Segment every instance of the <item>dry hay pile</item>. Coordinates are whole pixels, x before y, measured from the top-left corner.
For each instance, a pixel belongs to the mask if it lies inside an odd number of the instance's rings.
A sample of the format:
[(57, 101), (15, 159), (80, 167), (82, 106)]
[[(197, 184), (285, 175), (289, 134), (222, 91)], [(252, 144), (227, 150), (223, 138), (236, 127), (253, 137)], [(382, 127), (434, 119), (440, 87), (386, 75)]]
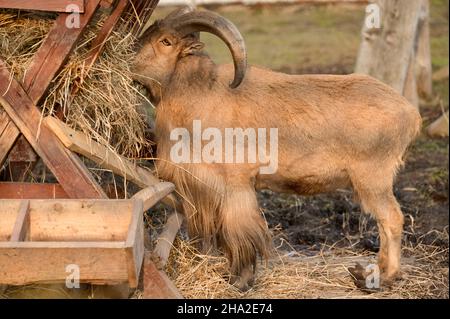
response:
[[(228, 265), (224, 257), (202, 255), (187, 241), (177, 239), (171, 254), (170, 260), (166, 270), (185, 298), (309, 298), (448, 298), (448, 248), (444, 248), (431, 244), (405, 244), (402, 253), (402, 279), (389, 288), (371, 292), (363, 291), (356, 287), (348, 269), (358, 263), (365, 265), (376, 262), (376, 255), (372, 253), (363, 253), (350, 248), (325, 247), (322, 251), (316, 253), (291, 251), (287, 252), (278, 251), (278, 256), (273, 257), (266, 265), (258, 265), (254, 287), (244, 294), (228, 284), (226, 276)], [(448, 231), (438, 235), (448, 242)]]
[[(356, 288), (347, 269), (358, 262), (363, 265), (375, 262), (377, 256), (350, 249), (327, 247), (313, 255), (308, 252), (280, 252), (265, 265), (259, 265), (254, 286), (244, 294), (228, 284), (226, 276), (228, 267), (225, 257), (202, 255), (187, 241), (177, 238), (166, 271), (185, 298), (260, 298), (264, 299), (347, 298), (372, 299), (391, 298), (449, 298), (448, 289), (448, 249), (431, 244), (404, 245), (402, 264), (403, 278), (392, 287), (378, 291), (367, 292)], [(117, 298), (116, 293), (109, 291), (106, 296), (99, 285), (85, 290), (69, 291), (61, 285), (32, 285), (9, 288), (4, 294), (0, 293), (0, 299), (5, 298)], [(130, 298), (142, 298), (142, 291), (136, 291)], [(448, 231), (438, 235), (444, 240), (448, 240)]]
[[(136, 158), (149, 143), (145, 136), (146, 127), (145, 114), (139, 108), (144, 98), (139, 92), (138, 87), (133, 84), (129, 67), (129, 63), (133, 58), (133, 49), (134, 38), (127, 30), (127, 25), (123, 20), (107, 41), (103, 51), (87, 75), (85, 61), (90, 49), (90, 45), (101, 27), (106, 16), (99, 11), (78, 43), (69, 60), (53, 82), (42, 106), (44, 115), (55, 113), (58, 108), (64, 112), (65, 120), (70, 126), (84, 132), (102, 144), (123, 155)], [(30, 65), (34, 56), (54, 22), (53, 15), (0, 10), (0, 57), (7, 63), (18, 80), (22, 81), (27, 69)], [(72, 94), (75, 85), (79, 86), (76, 94)]]

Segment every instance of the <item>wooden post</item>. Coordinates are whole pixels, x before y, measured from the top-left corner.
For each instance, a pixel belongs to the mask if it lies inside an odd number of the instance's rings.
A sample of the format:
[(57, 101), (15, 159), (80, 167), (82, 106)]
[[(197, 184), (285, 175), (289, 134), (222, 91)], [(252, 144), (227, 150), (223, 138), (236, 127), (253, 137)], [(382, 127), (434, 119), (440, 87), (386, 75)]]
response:
[[(0, 0), (0, 8), (22, 9), (27, 10), (39, 10), (43, 11), (66, 12), (75, 12), (84, 13), (84, 0), (12, 0)], [(74, 11), (75, 5), (78, 10)]]
[(157, 269), (151, 259), (151, 254), (147, 251), (144, 257), (144, 284), (143, 299), (183, 299), (181, 294), (176, 287), (163, 271)]
[(106, 198), (106, 196), (101, 188), (95, 181), (87, 170), (83, 163), (70, 151), (66, 149), (58, 139), (45, 125), (41, 125), (41, 116), (40, 112), (17, 81), (11, 75), (5, 64), (0, 59), (0, 91), (5, 93), (0, 98), (0, 103), (22, 133), (47, 166), (53, 173), (69, 196), (73, 198)]
[(155, 248), (153, 252), (153, 256), (157, 259), (156, 265), (161, 269), (165, 267), (169, 258), (170, 253), (173, 243), (178, 232), (184, 220), (184, 216), (176, 212), (174, 212), (169, 216), (162, 232), (158, 237)]

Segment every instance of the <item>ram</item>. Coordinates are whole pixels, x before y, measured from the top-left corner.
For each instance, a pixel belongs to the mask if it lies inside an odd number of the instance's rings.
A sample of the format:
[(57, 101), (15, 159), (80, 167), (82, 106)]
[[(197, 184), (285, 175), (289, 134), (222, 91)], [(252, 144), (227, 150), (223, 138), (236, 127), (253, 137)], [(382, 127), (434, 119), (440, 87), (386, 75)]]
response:
[[(378, 222), (380, 238), (379, 264), (382, 283), (386, 284), (399, 277), (403, 215), (393, 193), (393, 181), (408, 146), (420, 131), (421, 118), (417, 110), (404, 98), (388, 86), (368, 76), (354, 74), (341, 76), (333, 75), (289, 75), (255, 67), (247, 67), (245, 43), (237, 28), (228, 20), (212, 12), (182, 9), (174, 12), (162, 20), (157, 21), (146, 31), (139, 42), (138, 53), (133, 65), (136, 80), (147, 86), (156, 108), (157, 169), (161, 177), (175, 183), (182, 198), (190, 236), (201, 239), (204, 249), (218, 246), (229, 258), (232, 283), (245, 291), (252, 283), (258, 254), (262, 257), (268, 257), (272, 250), (270, 234), (257, 202), (256, 189), (263, 189), (309, 195), (351, 187), (363, 210), (372, 214)], [(275, 172), (262, 174), (260, 169), (268, 163), (259, 159), (236, 164), (225, 161), (201, 161), (181, 162), (172, 160), (173, 147), (180, 142), (173, 139), (173, 131), (181, 128), (192, 135), (194, 122), (200, 120), (202, 127), (218, 129), (223, 135), (227, 128), (255, 129), (277, 129), (277, 166)], [(204, 45), (199, 40), (199, 32), (212, 33), (225, 42), (231, 52), (234, 65), (216, 65), (203, 49)], [(189, 142), (191, 159), (200, 154), (194, 154), (195, 135)], [(248, 143), (239, 147), (250, 148)]]

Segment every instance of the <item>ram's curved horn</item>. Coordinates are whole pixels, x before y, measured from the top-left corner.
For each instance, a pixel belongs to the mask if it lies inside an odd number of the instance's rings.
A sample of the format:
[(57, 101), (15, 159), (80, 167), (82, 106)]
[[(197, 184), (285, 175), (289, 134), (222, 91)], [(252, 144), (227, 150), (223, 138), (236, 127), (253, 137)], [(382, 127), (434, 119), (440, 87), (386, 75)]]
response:
[(175, 10), (168, 14), (164, 19), (165, 22), (171, 22), (169, 21), (177, 18), (185, 14), (192, 12), (194, 9), (190, 7), (186, 6)]
[(230, 50), (233, 58), (235, 71), (234, 79), (230, 86), (232, 88), (237, 88), (244, 79), (247, 67), (247, 56), (245, 44), (242, 36), (234, 24), (225, 18), (217, 14), (210, 11), (193, 11), (182, 15), (171, 22), (171, 26), (182, 35), (186, 35), (198, 32), (207, 32), (215, 35), (224, 41)]

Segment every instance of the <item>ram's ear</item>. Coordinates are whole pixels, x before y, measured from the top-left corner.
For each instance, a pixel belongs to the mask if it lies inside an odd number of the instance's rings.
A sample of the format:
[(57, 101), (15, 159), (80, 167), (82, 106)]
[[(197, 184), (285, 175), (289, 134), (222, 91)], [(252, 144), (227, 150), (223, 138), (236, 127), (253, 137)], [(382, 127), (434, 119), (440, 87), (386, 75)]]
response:
[(184, 47), (181, 53), (181, 57), (186, 57), (184, 56), (195, 54), (195, 53), (200, 51), (204, 48), (205, 44), (199, 41), (193, 41)]

